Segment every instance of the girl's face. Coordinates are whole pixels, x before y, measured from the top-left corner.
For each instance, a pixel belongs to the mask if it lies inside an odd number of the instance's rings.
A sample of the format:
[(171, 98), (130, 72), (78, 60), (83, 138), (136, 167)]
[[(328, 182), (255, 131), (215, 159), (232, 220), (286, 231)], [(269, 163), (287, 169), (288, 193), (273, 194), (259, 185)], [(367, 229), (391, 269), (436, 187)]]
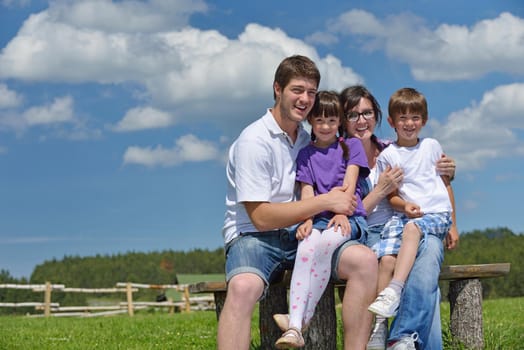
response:
[(371, 101), (366, 98), (361, 98), (358, 104), (350, 110), (345, 112), (346, 124), (346, 130), (349, 136), (356, 137), (362, 140), (366, 139), (370, 139), (374, 132), (376, 125), (376, 116)]
[(341, 123), (339, 116), (327, 116), (321, 115), (319, 116), (311, 117), (309, 121), (312, 127), (312, 131), (316, 137), (315, 141), (315, 145), (322, 148), (327, 147), (336, 141), (337, 137), (338, 129)]

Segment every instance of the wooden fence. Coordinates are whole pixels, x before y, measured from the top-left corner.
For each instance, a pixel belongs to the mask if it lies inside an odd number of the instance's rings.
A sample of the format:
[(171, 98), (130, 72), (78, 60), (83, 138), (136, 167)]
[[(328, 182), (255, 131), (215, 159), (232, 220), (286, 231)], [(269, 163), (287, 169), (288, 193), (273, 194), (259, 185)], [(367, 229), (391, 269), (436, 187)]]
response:
[[(171, 313), (176, 311), (187, 312), (194, 310), (215, 310), (215, 305), (213, 296), (191, 296), (189, 292), (187, 284), (167, 285), (146, 284), (127, 282), (118, 282), (114, 288), (68, 288), (61, 284), (53, 284), (49, 281), (44, 284), (0, 284), (0, 288), (7, 289), (29, 289), (35, 292), (44, 292), (43, 302), (4, 302), (0, 303), (0, 307), (9, 307), (13, 308), (24, 307), (33, 307), (37, 310), (43, 310), (43, 314), (40, 313), (31, 315), (35, 317), (66, 316), (76, 316), (87, 317), (111, 315), (126, 313), (130, 316), (134, 316), (134, 311), (150, 308), (167, 308)], [(52, 292), (104, 294), (107, 293), (125, 293), (127, 301), (112, 305), (88, 306), (60, 306), (60, 304), (52, 301)], [(154, 289), (164, 291), (169, 289), (181, 292), (183, 296), (181, 301), (174, 301), (169, 298), (165, 301), (155, 301), (151, 302), (133, 301), (133, 293), (138, 292), (141, 289)]]

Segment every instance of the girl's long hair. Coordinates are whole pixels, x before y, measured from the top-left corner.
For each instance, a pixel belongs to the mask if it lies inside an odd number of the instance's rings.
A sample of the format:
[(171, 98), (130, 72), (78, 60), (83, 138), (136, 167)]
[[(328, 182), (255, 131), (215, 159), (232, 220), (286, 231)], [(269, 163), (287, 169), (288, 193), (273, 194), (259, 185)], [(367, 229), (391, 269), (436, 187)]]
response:
[[(345, 142), (344, 135), (346, 127), (346, 122), (343, 109), (339, 95), (336, 91), (318, 91), (314, 104), (308, 116), (308, 120), (311, 124), (311, 119), (317, 116), (337, 116), (341, 122), (338, 130), (339, 138), (339, 143), (343, 151), (343, 158), (348, 161), (349, 155), (349, 148)], [(312, 130), (311, 135), (311, 140), (314, 142), (316, 138)]]

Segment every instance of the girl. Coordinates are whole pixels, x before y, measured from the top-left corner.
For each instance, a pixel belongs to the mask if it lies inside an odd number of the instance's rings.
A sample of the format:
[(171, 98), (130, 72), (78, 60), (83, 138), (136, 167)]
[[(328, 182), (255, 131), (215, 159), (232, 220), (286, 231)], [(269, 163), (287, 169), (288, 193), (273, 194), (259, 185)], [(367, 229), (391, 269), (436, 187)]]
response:
[(331, 260), (334, 250), (347, 240), (355, 240), (365, 234), (367, 229), (365, 218), (366, 213), (362, 204), (360, 182), (365, 180), (369, 173), (367, 158), (360, 140), (356, 138), (345, 139), (341, 136), (346, 126), (338, 93), (330, 91), (322, 91), (317, 94), (314, 106), (308, 116), (308, 120), (312, 128), (312, 142), (300, 151), (297, 160), (296, 180), (301, 186), (301, 200), (328, 192), (335, 186), (343, 186), (348, 196), (357, 195), (357, 207), (352, 217), (330, 212), (324, 212), (306, 220), (297, 228), (296, 236), (299, 241), (290, 287), (289, 308), (290, 315), (274, 314), (275, 320), (281, 329), (286, 330), (276, 343), (278, 349), (304, 347), (302, 330), (311, 320), (316, 306), (329, 281), (331, 272)]

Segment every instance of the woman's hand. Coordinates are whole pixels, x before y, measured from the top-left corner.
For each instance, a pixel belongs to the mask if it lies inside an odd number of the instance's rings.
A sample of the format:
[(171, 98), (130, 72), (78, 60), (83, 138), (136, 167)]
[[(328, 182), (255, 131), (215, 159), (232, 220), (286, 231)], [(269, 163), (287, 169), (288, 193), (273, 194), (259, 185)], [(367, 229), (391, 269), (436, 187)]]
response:
[(392, 168), (388, 165), (387, 168), (380, 174), (378, 184), (374, 187), (382, 193), (384, 197), (386, 196), (398, 188), (403, 179), (403, 172), (401, 168), (397, 167)]

